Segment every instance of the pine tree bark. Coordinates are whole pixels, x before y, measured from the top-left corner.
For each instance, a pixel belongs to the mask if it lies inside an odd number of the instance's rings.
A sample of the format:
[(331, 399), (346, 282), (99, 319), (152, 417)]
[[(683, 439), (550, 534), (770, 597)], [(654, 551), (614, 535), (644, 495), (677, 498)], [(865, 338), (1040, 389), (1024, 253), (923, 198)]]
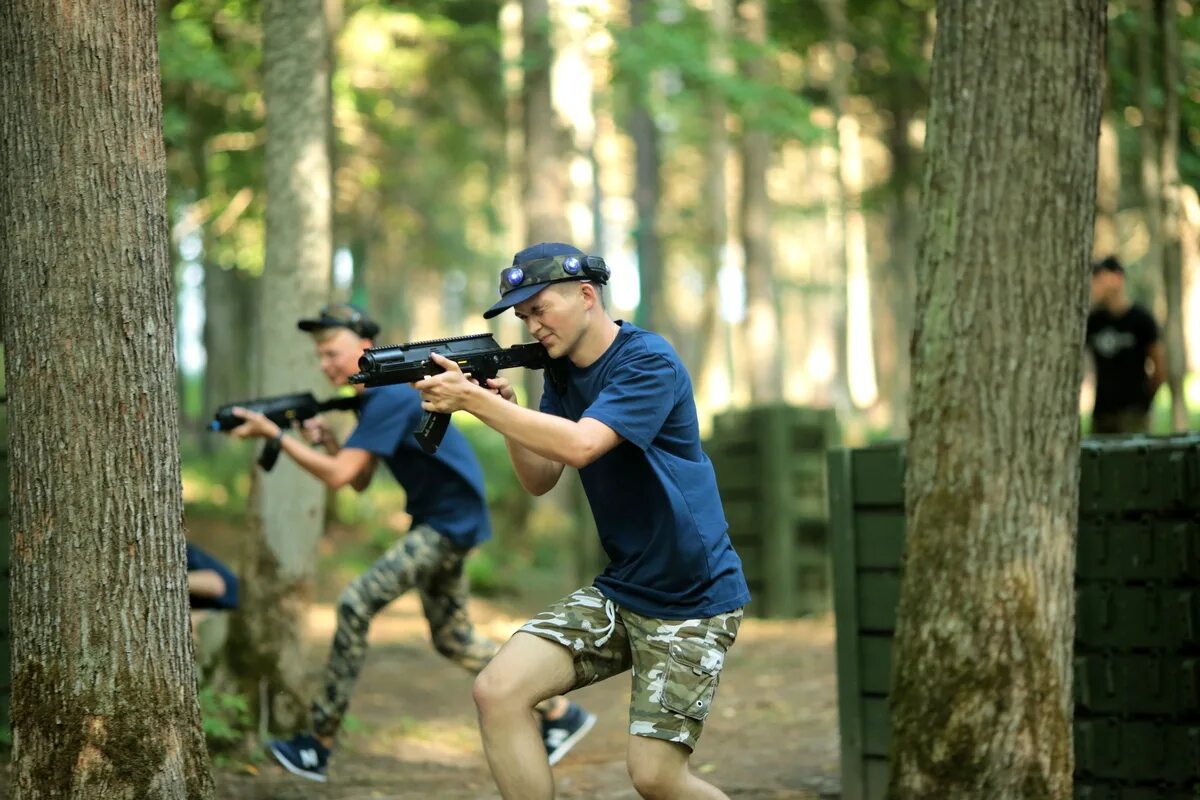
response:
[[(274, 395), (320, 387), (326, 382), (317, 369), (312, 340), (296, 329), (296, 320), (313, 314), (328, 297), (332, 257), (331, 210), (331, 175), (328, 146), (329, 95), (327, 26), (323, 0), (268, 0), (263, 6), (263, 85), (267, 130), (265, 166), (267, 198), (265, 267), (260, 285), (258, 324), (258, 395)], [(244, 539), (242, 609), (232, 620), (228, 648), (231, 670), (242, 678), (247, 695), (258, 698), (261, 685), (268, 688), (270, 724), (277, 730), (288, 730), (306, 723), (309, 699), (302, 633), (316, 557), (316, 543), (323, 529), (325, 489), (284, 455), (270, 473), (256, 472), (250, 529)]]
[(155, 2), (77, 2), (67, 6), (14, 0), (0, 17), (0, 241), (0, 314), (4, 319), (12, 468), (13, 797), (75, 799), (210, 798), (213, 791), (199, 713), (187, 609), (166, 191)]
[(1097, 142), (1104, 69), (1105, 0), (1065, 4), (1054, 0), (984, 3), (943, 0), (938, 5), (918, 269), (918, 306), (906, 492), (908, 537), (897, 629), (892, 702), (893, 736), (889, 798), (1071, 798), (1073, 765), (1071, 677), (1074, 541), (1078, 496), (1078, 393), (1095, 206)]

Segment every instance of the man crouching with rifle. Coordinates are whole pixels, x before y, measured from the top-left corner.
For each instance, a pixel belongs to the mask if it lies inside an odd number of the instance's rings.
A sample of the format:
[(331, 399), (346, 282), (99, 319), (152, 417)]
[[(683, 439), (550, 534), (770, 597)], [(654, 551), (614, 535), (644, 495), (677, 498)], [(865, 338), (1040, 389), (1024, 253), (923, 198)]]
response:
[[(289, 772), (317, 781), (325, 781), (329, 756), (366, 654), (368, 629), (374, 615), (411, 588), (419, 589), (435, 650), (465, 668), (478, 674), (496, 653), (498, 644), (476, 634), (467, 614), (468, 591), (463, 565), (470, 550), (490, 537), (491, 532), (481, 467), (462, 433), (449, 426), (435, 452), (426, 452), (414, 436), (423, 426), (420, 395), (410, 385), (398, 384), (367, 388), (349, 381), (359, 370), (360, 356), (371, 347), (380, 327), (352, 305), (324, 306), (316, 317), (298, 321), (298, 328), (313, 335), (320, 369), (334, 386), (354, 385), (361, 398), (357, 425), (341, 447), (319, 416), (305, 422), (304, 431), (311, 443), (324, 445), (325, 453), (312, 448), (261, 413), (238, 408), (232, 412), (245, 420), (231, 435), (272, 440), (301, 467), (334, 490), (348, 484), (358, 491), (366, 490), (381, 459), (405, 490), (413, 528), (343, 591), (337, 604), (337, 626), (320, 689), (312, 704), (313, 729), (268, 744), (273, 755)], [(592, 726), (596, 718), (575, 704), (557, 696), (538, 707), (548, 760), (555, 764)]]

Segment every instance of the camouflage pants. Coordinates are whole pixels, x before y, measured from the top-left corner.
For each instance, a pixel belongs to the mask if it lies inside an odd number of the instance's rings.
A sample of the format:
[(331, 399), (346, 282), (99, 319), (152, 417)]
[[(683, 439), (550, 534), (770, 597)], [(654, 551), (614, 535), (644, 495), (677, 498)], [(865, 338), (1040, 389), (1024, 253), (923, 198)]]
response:
[(667, 620), (648, 617), (624, 609), (605, 597), (592, 585), (577, 591), (547, 608), (519, 630), (559, 643), (572, 651), (576, 689), (631, 670), (630, 734), (675, 742), (694, 750), (715, 695), (726, 654), (736, 637), (743, 613), (741, 608), (708, 618), (685, 620)]
[(319, 736), (334, 736), (339, 728), (366, 655), (368, 631), (371, 619), (390, 602), (413, 587), (419, 589), (424, 613), (428, 621), (433, 645), (438, 652), (470, 671), (478, 673), (498, 650), (497, 644), (476, 634), (467, 614), (467, 584), (464, 572), (464, 561), (468, 551), (461, 549), (429, 526), (418, 526), (391, 548), (342, 592), (337, 605), (337, 627), (323, 679), (323, 688), (312, 706), (314, 730)]

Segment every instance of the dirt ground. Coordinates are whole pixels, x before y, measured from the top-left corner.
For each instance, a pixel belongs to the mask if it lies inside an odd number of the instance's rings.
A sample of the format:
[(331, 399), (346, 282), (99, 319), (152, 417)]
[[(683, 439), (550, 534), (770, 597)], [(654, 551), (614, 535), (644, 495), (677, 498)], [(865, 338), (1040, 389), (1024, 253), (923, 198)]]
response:
[[(371, 631), (371, 650), (350, 710), (354, 725), (340, 739), (326, 785), (295, 778), (269, 762), (250, 767), (217, 767), (217, 798), (242, 800), (469, 800), (498, 798), (482, 755), (470, 696), (471, 676), (440, 658), (431, 648), (417, 598), (403, 597), (377, 617)], [(838, 751), (832, 618), (778, 622), (747, 619), (730, 654), (712, 715), (692, 760), (693, 768), (734, 798), (826, 798), (838, 796)], [(576, 692), (572, 697), (599, 715), (597, 725), (554, 770), (558, 798), (636, 798), (624, 766), (629, 685), (618, 678)], [(485, 632), (502, 641), (535, 609), (501, 607), (473, 600), (473, 618)], [(314, 607), (309, 626), (314, 669), (320, 662), (332, 632), (333, 610), (328, 604)]]

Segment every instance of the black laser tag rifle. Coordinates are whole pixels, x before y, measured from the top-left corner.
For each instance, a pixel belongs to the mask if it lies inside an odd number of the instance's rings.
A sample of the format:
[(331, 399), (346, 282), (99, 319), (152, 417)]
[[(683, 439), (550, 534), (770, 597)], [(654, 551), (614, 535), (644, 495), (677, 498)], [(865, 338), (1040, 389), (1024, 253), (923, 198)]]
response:
[[(312, 418), (325, 411), (358, 409), (361, 399), (357, 394), (349, 396), (337, 396), (324, 401), (317, 401), (312, 394), (306, 392), (244, 401), (223, 405), (216, 412), (208, 427), (212, 431), (229, 432), (246, 421), (232, 413), (233, 407), (239, 407), (262, 414), (283, 429)], [(279, 441), (270, 440), (266, 444), (257, 462), (264, 471), (271, 471), (277, 459), (281, 448)]]
[[(482, 384), (496, 376), (500, 370), (511, 368), (546, 369), (557, 386), (562, 379), (562, 364), (550, 358), (541, 343), (521, 344), (502, 349), (490, 335), (485, 333), (373, 348), (365, 350), (359, 361), (360, 372), (349, 378), (350, 382), (371, 387), (413, 382), (444, 371), (430, 356), (435, 352), (457, 363), (463, 371)], [(415, 436), (423, 451), (431, 454), (436, 452), (446, 432), (450, 419), (450, 414), (425, 412)]]

